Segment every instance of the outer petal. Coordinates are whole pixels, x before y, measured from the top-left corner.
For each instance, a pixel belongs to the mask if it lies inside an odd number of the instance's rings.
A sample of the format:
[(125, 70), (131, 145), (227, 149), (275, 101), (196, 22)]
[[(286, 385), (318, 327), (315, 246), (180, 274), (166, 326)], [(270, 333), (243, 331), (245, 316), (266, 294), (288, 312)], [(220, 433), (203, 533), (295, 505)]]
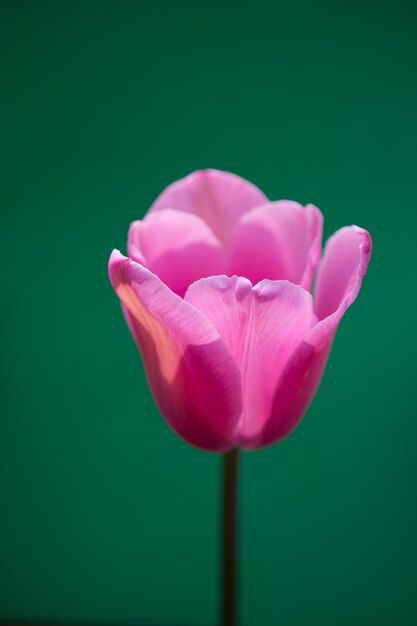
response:
[(145, 265), (165, 283), (173, 291), (182, 297), (190, 284), (200, 278), (224, 273), (226, 269), (226, 262), (223, 250), (220, 243), (207, 225), (202, 219), (195, 215), (172, 209), (165, 209), (146, 216), (144, 220), (133, 222), (129, 230), (128, 243), (128, 252), (130, 257)]
[(366, 272), (371, 253), (372, 243), (369, 233), (365, 230), (356, 226), (351, 226), (340, 229), (328, 240), (317, 279), (314, 298), (316, 312), (320, 320), (333, 314), (343, 305), (343, 311), (339, 311), (339, 319), (347, 308), (355, 299), (361, 287), (362, 279)]
[(148, 379), (156, 401), (163, 415), (174, 430), (189, 443), (207, 450), (220, 451), (230, 448), (230, 438), (241, 412), (241, 385), (240, 374), (228, 347), (212, 324), (199, 312), (175, 294), (147, 269), (114, 251), (109, 262), (110, 279), (125, 308), (129, 323), (142, 354)]
[(234, 174), (212, 169), (207, 169), (195, 172), (167, 187), (157, 199), (150, 209), (152, 212), (166, 208), (171, 208), (193, 213), (201, 217), (209, 226), (225, 247), (229, 245), (231, 234), (237, 221), (243, 214), (256, 206), (266, 202), (267, 198), (255, 185)]
[(315, 321), (311, 295), (301, 288), (286, 281), (274, 281), (264, 280), (253, 288), (250, 282), (243, 278), (221, 276), (201, 280), (191, 285), (184, 298), (202, 312), (215, 326), (228, 345), (241, 371), (243, 392), (243, 412), (235, 433), (234, 440), (235, 445), (254, 448), (262, 434), (263, 427), (270, 414), (273, 395), (277, 382), (289, 359)]
[(337, 326), (345, 311), (357, 297), (367, 268), (371, 253), (371, 238), (368, 232), (355, 226), (340, 229), (328, 241), (318, 277), (315, 306), (320, 320), (308, 333), (286, 366), (275, 391), (271, 414), (262, 434), (261, 446), (268, 445), (287, 436), (298, 424), (313, 398), (321, 379), (325, 367)]
[(322, 229), (323, 218), (320, 211), (314, 205), (309, 205), (305, 208), (297, 203), (283, 200), (268, 203), (256, 208), (242, 216), (235, 230), (230, 255), (231, 273), (247, 277), (255, 284), (264, 278), (288, 280), (309, 290), (321, 253)]

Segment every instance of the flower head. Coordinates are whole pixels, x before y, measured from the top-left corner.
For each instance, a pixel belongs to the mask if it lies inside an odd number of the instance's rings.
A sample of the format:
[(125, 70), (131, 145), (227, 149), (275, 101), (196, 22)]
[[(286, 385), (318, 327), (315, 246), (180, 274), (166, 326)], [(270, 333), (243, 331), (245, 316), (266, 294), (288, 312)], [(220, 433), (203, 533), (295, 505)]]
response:
[[(371, 255), (371, 238), (367, 231), (356, 226), (342, 228), (329, 239), (321, 259), (322, 215), (314, 205), (303, 206), (291, 201), (269, 201), (257, 187), (234, 174), (213, 170), (202, 170), (170, 185), (157, 199), (144, 219), (131, 224), (128, 240), (128, 258), (114, 250), (109, 263), (110, 280), (122, 303), (127, 322), (142, 354), (149, 383), (160, 411), (172, 428), (189, 443), (203, 449), (222, 452), (235, 447), (253, 449), (272, 444), (289, 434), (303, 417), (319, 384), (339, 321), (358, 294)], [(317, 268), (314, 298), (310, 291)]]

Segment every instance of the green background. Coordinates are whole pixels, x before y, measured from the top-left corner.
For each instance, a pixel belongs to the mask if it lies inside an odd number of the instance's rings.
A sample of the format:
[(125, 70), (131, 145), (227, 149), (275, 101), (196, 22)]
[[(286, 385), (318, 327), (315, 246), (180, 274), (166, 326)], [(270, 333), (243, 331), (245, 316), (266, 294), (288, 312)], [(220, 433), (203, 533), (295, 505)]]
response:
[(113, 246), (124, 250), (128, 222), (141, 217), (165, 185), (197, 168), (212, 167), (233, 171), (255, 182), (270, 197), (316, 203), (325, 215), (325, 237), (343, 225), (357, 223), (371, 231), (375, 252), (360, 296), (342, 322), (321, 388), (304, 421), (291, 437), (271, 449), (243, 455), (241, 491), (241, 615), (244, 626), (415, 625), (417, 618), (416, 384), (415, 379), (417, 82), (416, 12), (411, 2), (189, 2), (1, 2), (1, 269), (0, 568), (0, 620), (55, 621), (107, 624), (215, 625), (218, 616), (219, 514), (220, 457), (193, 450), (173, 435), (158, 415), (145, 382), (141, 362), (107, 278), (107, 258)]

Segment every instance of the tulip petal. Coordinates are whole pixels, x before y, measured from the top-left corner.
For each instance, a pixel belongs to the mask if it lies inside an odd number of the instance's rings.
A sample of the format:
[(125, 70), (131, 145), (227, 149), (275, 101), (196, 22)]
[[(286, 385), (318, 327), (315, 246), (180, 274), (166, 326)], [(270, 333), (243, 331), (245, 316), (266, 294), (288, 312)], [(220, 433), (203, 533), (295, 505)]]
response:
[(369, 233), (363, 229), (354, 226), (340, 229), (328, 240), (318, 276), (315, 299), (315, 310), (319, 320), (307, 334), (305, 338), (287, 364), (275, 391), (271, 414), (262, 434), (261, 446), (270, 445), (287, 436), (298, 424), (312, 400), (320, 382), (327, 360), (338, 324), (346, 310), (357, 297), (369, 262), (372, 244)]
[(224, 273), (226, 269), (226, 262), (223, 250), (220, 243), (207, 225), (202, 219), (195, 215), (172, 209), (166, 209), (147, 215), (143, 220), (134, 222), (130, 225), (128, 240), (128, 252), (130, 257), (144, 265), (160, 278), (170, 289), (182, 297), (190, 284), (200, 278)]
[(241, 412), (241, 381), (238, 369), (228, 347), (215, 328), (201, 313), (174, 293), (146, 268), (114, 251), (109, 260), (109, 273), (112, 284), (124, 306), (129, 325), (141, 351), (148, 379), (156, 401), (162, 414), (173, 429), (189, 443), (206, 450), (221, 451), (230, 448), (230, 438)]
[(295, 202), (282, 200), (268, 203), (256, 208), (242, 216), (235, 230), (230, 255), (230, 263), (231, 273), (247, 277), (254, 284), (265, 278), (273, 280), (288, 280), (309, 290), (313, 276), (320, 258), (323, 220), (321, 212), (313, 205), (302, 206)]
[(156, 200), (150, 209), (152, 212), (167, 208), (177, 209), (183, 211), (196, 214), (206, 222), (224, 246), (228, 247), (234, 227), (241, 215), (253, 208), (268, 201), (266, 196), (253, 184), (234, 174), (212, 169), (207, 169), (194, 172), (184, 178), (169, 185)]
[(274, 281), (264, 280), (252, 288), (251, 282), (244, 278), (220, 276), (201, 280), (191, 285), (185, 296), (185, 300), (193, 305), (211, 321), (228, 345), (241, 371), (243, 394), (243, 412), (234, 436), (234, 445), (246, 447), (256, 447), (264, 425), (270, 414), (273, 395), (278, 380), (289, 359), (315, 321), (311, 294), (301, 288), (286, 281)]
[(327, 242), (322, 262), (318, 273), (314, 299), (316, 312), (320, 320), (336, 312), (342, 305), (346, 309), (355, 299), (361, 287), (362, 279), (366, 272), (371, 253), (372, 243), (369, 233), (356, 225), (339, 229)]

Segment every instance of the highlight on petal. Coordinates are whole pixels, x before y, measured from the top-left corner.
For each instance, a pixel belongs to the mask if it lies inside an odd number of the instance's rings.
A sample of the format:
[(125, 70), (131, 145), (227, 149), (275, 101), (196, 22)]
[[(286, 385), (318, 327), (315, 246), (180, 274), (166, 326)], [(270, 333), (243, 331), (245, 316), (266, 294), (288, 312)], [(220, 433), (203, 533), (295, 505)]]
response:
[(143, 220), (134, 222), (130, 225), (128, 240), (128, 253), (130, 257), (144, 265), (160, 278), (170, 289), (182, 297), (190, 284), (200, 278), (224, 273), (226, 269), (226, 262), (221, 244), (205, 222), (196, 215), (172, 209), (164, 209), (148, 215)]
[(272, 400), (277, 383), (288, 361), (315, 321), (311, 294), (299, 287), (286, 281), (273, 281), (265, 280), (253, 287), (246, 278), (220, 276), (201, 280), (191, 285), (185, 295), (185, 300), (202, 312), (214, 325), (229, 347), (241, 371), (243, 394), (243, 411), (235, 432), (234, 441), (235, 445), (249, 448), (257, 447), (265, 423), (270, 416)]
[(149, 383), (161, 413), (176, 432), (191, 444), (207, 450), (224, 451), (230, 447), (231, 436), (241, 412), (242, 397), (240, 374), (228, 347), (215, 328), (201, 313), (174, 293), (146, 268), (114, 251), (109, 260), (109, 276), (115, 290), (122, 302), (129, 325), (141, 351)]
[(212, 169), (197, 171), (168, 186), (155, 201), (149, 211), (153, 212), (168, 208), (175, 209), (196, 214), (207, 223), (222, 244), (227, 248), (229, 244), (234, 227), (241, 215), (255, 207), (266, 202), (267, 198), (255, 185), (234, 174)]
[(309, 290), (321, 254), (322, 228), (323, 219), (320, 211), (313, 205), (302, 206), (295, 202), (283, 200), (264, 204), (243, 215), (236, 227), (231, 245), (230, 258), (231, 273), (247, 277), (255, 284), (265, 278), (273, 280), (288, 280)]
[(318, 276), (315, 297), (315, 311), (319, 320), (308, 333), (287, 364), (276, 388), (270, 417), (265, 426), (260, 444), (264, 446), (272, 444), (288, 435), (298, 424), (312, 400), (320, 382), (327, 360), (338, 324), (346, 310), (357, 297), (370, 259), (372, 244), (368, 231), (355, 226), (340, 229), (328, 240)]

